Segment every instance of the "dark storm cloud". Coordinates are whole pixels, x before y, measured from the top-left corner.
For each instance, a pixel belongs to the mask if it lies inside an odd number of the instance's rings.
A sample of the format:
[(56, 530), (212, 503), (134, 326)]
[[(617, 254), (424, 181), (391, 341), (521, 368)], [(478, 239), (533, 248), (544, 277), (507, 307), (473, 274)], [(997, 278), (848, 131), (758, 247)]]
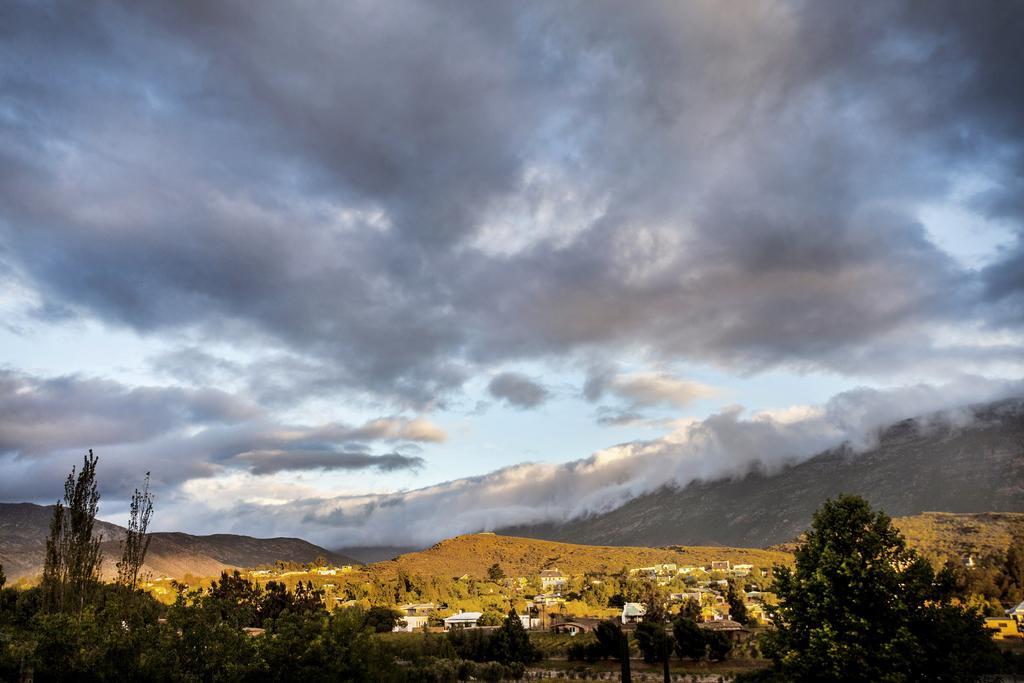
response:
[(503, 372), (493, 377), (488, 386), (488, 392), (495, 398), (503, 400), (510, 405), (518, 408), (527, 409), (536, 407), (544, 403), (550, 396), (548, 389), (541, 384), (522, 374), (514, 372)]
[(425, 462), (421, 457), (391, 453), (376, 455), (364, 452), (302, 451), (285, 452), (281, 451), (256, 451), (239, 456), (239, 460), (249, 464), (254, 474), (270, 474), (285, 470), (321, 469), (326, 470), (362, 470), (375, 468), (382, 472), (390, 472), (421, 467)]
[(385, 472), (420, 467), (422, 458), (397, 452), (373, 454), (366, 444), (384, 442), (403, 450), (446, 440), (445, 431), (425, 418), (382, 417), (357, 425), (334, 422), (315, 425), (286, 425), (255, 406), (231, 394), (211, 389), (194, 390), (177, 387), (129, 387), (113, 381), (74, 376), (43, 378), (6, 370), (0, 372), (0, 465), (5, 475), (0, 482), (0, 500), (48, 499), (59, 491), (60, 483), (85, 450), (93, 447), (103, 463), (103, 486), (115, 496), (129, 492), (144, 471), (153, 470), (155, 487), (162, 489), (190, 479), (241, 469), (260, 475), (289, 470), (330, 469), (375, 469)]
[(1021, 249), (1011, 247), (979, 273), (965, 268), (932, 242), (919, 208), (949, 198), (964, 177), (984, 178), (975, 210), (1020, 223), (1019, 180), (1024, 170), (1024, 86), (1018, 74), (1021, 3), (700, 3), (480, 5), (425, 3), (327, 5), (304, 10), (270, 4), (9, 3), (0, 10), (0, 256), (41, 294), (40, 315), (96, 317), (150, 334), (183, 329), (272, 349), (309, 372), (264, 374), (261, 395), (289, 398), (344, 387), (418, 406), (438, 401), (483, 365), (502, 360), (635, 348), (659, 358), (704, 361), (749, 371), (776, 366), (876, 373), (948, 354), (936, 326), (962, 322), (1018, 330), (1022, 320)]
[(146, 440), (187, 426), (239, 423), (259, 414), (256, 407), (227, 393), (213, 389), (192, 390), (175, 387), (128, 387), (113, 381), (73, 376), (41, 378), (9, 370), (0, 370), (0, 453), (44, 453), (63, 448), (80, 448)]

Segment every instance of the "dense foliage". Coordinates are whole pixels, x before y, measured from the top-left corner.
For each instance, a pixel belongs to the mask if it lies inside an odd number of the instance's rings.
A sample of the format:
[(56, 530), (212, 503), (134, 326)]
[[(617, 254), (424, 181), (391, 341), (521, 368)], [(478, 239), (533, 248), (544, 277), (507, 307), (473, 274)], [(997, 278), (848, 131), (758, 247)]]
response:
[(873, 511), (865, 500), (850, 495), (826, 502), (814, 515), (812, 526), (796, 553), (795, 568), (775, 568), (775, 591), (781, 599), (773, 614), (777, 629), (766, 638), (765, 649), (787, 681), (887, 681), (970, 680), (999, 668), (998, 654), (977, 613), (952, 601), (946, 577), (936, 577), (930, 564), (908, 548), (886, 514)]

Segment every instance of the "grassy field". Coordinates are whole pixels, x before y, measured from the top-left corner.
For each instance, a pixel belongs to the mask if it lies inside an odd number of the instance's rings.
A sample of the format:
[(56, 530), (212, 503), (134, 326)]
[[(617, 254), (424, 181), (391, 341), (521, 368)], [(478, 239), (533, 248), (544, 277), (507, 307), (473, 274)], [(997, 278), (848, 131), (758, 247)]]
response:
[(578, 574), (588, 572), (611, 574), (623, 569), (660, 563), (675, 563), (681, 565), (705, 565), (714, 560), (728, 560), (734, 563), (748, 563), (763, 567), (778, 563), (790, 564), (793, 558), (788, 553), (762, 549), (715, 547), (682, 547), (660, 548), (593, 546), (571, 544), (489, 534), (470, 534), (447, 539), (423, 551), (405, 554), (394, 559), (372, 565), (371, 569), (391, 575), (401, 569), (411, 574), (451, 577), (466, 574), (479, 578), (485, 577), (490, 566), (497, 562), (508, 576), (531, 576), (546, 568), (557, 568), (568, 574)]
[[(543, 632), (530, 632), (530, 640), (544, 652), (544, 659), (529, 668), (553, 672), (564, 672), (569, 680), (578, 680), (580, 674), (619, 673), (620, 664), (614, 660), (600, 661), (592, 664), (567, 660), (566, 652), (570, 644), (590, 642), (595, 637), (590, 633), (573, 636)], [(670, 664), (670, 673), (692, 675), (733, 676), (739, 673), (765, 668), (771, 664), (767, 660), (750, 657), (747, 651), (737, 651), (727, 661), (714, 663), (682, 661), (674, 657)], [(401, 658), (410, 660), (423, 655), (428, 638), (437, 639), (437, 635), (425, 636), (421, 633), (385, 633), (378, 636), (394, 654)], [(635, 639), (631, 637), (631, 670), (635, 673), (659, 674), (662, 666), (643, 663)]]

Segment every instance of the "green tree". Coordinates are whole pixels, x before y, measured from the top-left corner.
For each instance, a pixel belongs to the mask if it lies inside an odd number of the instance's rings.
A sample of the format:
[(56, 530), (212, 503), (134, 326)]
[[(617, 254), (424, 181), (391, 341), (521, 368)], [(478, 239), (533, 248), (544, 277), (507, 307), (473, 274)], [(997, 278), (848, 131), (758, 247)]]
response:
[(490, 656), (492, 660), (508, 664), (519, 662), (525, 664), (529, 664), (539, 660), (542, 653), (533, 645), (525, 628), (520, 618), (514, 609), (510, 609), (501, 626), (491, 637), (490, 648)]
[(596, 641), (599, 647), (598, 653), (603, 660), (611, 657), (616, 659), (620, 658), (622, 650), (622, 643), (625, 637), (623, 632), (618, 623), (610, 620), (606, 620), (599, 623), (595, 630)]
[(678, 612), (679, 617), (695, 622), (699, 621), (701, 617), (701, 607), (699, 601), (689, 598), (681, 602)]
[(795, 554), (795, 567), (775, 567), (774, 589), (781, 603), (771, 611), (777, 629), (766, 637), (763, 647), (787, 681), (886, 681), (971, 680), (994, 667), (995, 647), (984, 632), (981, 617), (965, 608), (948, 603), (937, 588), (932, 567), (909, 548), (886, 514), (874, 511), (864, 499), (854, 496), (843, 496), (825, 503), (814, 515), (812, 525)]
[(365, 624), (375, 632), (380, 633), (391, 632), (401, 619), (402, 614), (396, 610), (387, 607), (377, 606), (373, 606), (367, 611), (366, 615)]
[(222, 572), (219, 580), (214, 580), (205, 594), (199, 595), (197, 601), (204, 608), (217, 614), (218, 620), (230, 624), (233, 628), (254, 627), (261, 626), (259, 618), (262, 595), (262, 589), (251, 581), (241, 576), (240, 571), (236, 570), (230, 574)]
[(730, 609), (730, 615), (733, 620), (745, 625), (749, 623), (749, 618), (747, 612), (745, 601), (745, 594), (742, 588), (735, 579), (730, 579), (728, 582), (727, 601)]
[(6, 581), (6, 577), (3, 569), (3, 565), (0, 563), (0, 590), (2, 590), (5, 585)]
[(1002, 568), (1002, 577), (1000, 581), (1000, 597), (1004, 603), (1015, 604), (1024, 599), (1024, 538), (1016, 537), (1007, 550), (1005, 561)]
[(504, 615), (496, 609), (490, 608), (483, 612), (477, 622), (479, 626), (498, 626), (504, 621)]
[(676, 652), (680, 658), (686, 658), (696, 662), (704, 658), (707, 651), (707, 644), (704, 630), (699, 627), (695, 621), (681, 616), (673, 622), (673, 633), (676, 645)]
[(666, 592), (663, 587), (659, 586), (653, 581), (646, 581), (640, 588), (639, 601), (644, 605), (645, 609), (644, 621), (650, 621), (661, 624), (667, 620), (668, 616), (668, 611), (666, 607)]
[(147, 471), (142, 490), (136, 489), (131, 499), (128, 525), (126, 535), (121, 545), (122, 559), (117, 563), (118, 575), (118, 582), (132, 590), (137, 588), (140, 574), (151, 539), (148, 530), (153, 511), (153, 498), (149, 489), (150, 473)]
[(662, 623), (658, 623), (645, 621), (639, 624), (635, 631), (637, 644), (645, 662), (650, 663), (662, 663), (665, 682), (669, 680), (669, 668), (670, 658), (674, 648), (675, 642), (673, 638)]
[(98, 583), (102, 556), (100, 545), (103, 537), (93, 532), (100, 497), (95, 478), (97, 459), (91, 448), (83, 458), (82, 470), (77, 474), (74, 467), (66, 479), (64, 499), (56, 502), (47, 540), (42, 583), (45, 604), (52, 611), (81, 612)]
[(490, 566), (487, 572), (488, 578), (494, 582), (498, 582), (506, 578), (505, 573), (500, 565), (496, 562)]
[(732, 641), (729, 636), (722, 632), (710, 631), (705, 633), (705, 641), (707, 646), (708, 656), (711, 661), (724, 661), (732, 651), (733, 645)]

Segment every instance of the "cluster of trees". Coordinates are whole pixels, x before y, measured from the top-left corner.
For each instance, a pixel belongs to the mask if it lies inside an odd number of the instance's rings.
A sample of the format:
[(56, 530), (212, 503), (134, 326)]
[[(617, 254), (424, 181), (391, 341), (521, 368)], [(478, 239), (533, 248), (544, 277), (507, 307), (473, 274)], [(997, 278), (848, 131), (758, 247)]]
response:
[(845, 495), (825, 503), (815, 514), (811, 528), (795, 554), (794, 568), (776, 568), (774, 588), (780, 602), (770, 612), (776, 628), (767, 632), (761, 648), (774, 662), (774, 676), (781, 681), (974, 681), (987, 674), (1012, 672), (1021, 666), (1015, 659), (1001, 654), (983, 625), (983, 616), (958, 599), (954, 574), (945, 569), (936, 574), (929, 562), (907, 547), (902, 536), (884, 513), (874, 511), (864, 499)]
[(1005, 553), (994, 553), (977, 559), (974, 567), (965, 567), (961, 561), (949, 560), (943, 569), (951, 579), (953, 589), (961, 596), (989, 616), (1001, 616), (1004, 609), (1012, 607), (1024, 600), (1024, 538), (1018, 537), (1011, 542)]
[[(205, 589), (177, 585), (173, 605), (162, 605), (137, 587), (146, 552), (153, 503), (146, 484), (135, 495), (115, 583), (100, 582), (101, 553), (94, 526), (99, 497), (95, 481), (97, 459), (89, 452), (80, 471), (72, 471), (51, 524), (42, 583), (37, 588), (7, 588), (0, 567), (0, 680), (153, 681), (420, 681), (497, 680), (521, 677), (525, 666), (541, 658), (513, 608), (494, 630), (378, 636), (392, 629), (401, 616), (387, 606), (326, 610), (322, 593), (309, 582), (291, 588), (274, 581), (260, 587), (237, 573), (224, 574)], [(889, 519), (859, 498), (846, 496), (823, 504), (798, 550), (793, 568), (775, 568), (773, 589), (781, 599), (771, 612), (776, 627), (767, 631), (760, 646), (775, 666), (752, 679), (788, 681), (973, 681), (989, 674), (1021, 672), (1021, 661), (998, 650), (984, 628), (981, 614), (962, 598), (965, 578), (953, 565), (936, 573), (928, 562), (909, 549)], [(662, 662), (667, 681), (670, 658), (723, 660), (733, 645), (726, 635), (698, 627), (699, 606), (688, 602), (677, 615), (667, 614), (656, 587), (646, 586), (638, 597), (649, 604), (647, 618), (635, 631), (636, 645), (647, 662)], [(616, 622), (600, 623), (591, 642), (581, 640), (570, 647), (569, 658), (590, 661), (608, 657), (621, 661), (624, 681), (630, 681), (630, 637)], [(1012, 547), (1000, 569), (999, 590), (1012, 599), (1024, 576), (1024, 552)], [(731, 584), (728, 598), (735, 618), (743, 620), (742, 588)], [(400, 584), (409, 589), (416, 580), (406, 576)]]
[[(648, 619), (637, 625), (634, 635), (640, 653), (646, 663), (662, 663), (667, 677), (672, 655), (695, 662), (704, 659), (712, 661), (724, 661), (733, 649), (733, 642), (726, 634), (700, 628), (693, 613), (678, 615), (670, 625), (659, 619)], [(593, 663), (602, 659), (613, 659), (627, 665), (630, 651), (628, 634), (615, 621), (607, 620), (598, 624), (595, 630), (595, 638), (588, 642), (573, 643), (567, 650), (568, 659)]]
[(237, 572), (224, 574), (204, 589), (177, 584), (174, 604), (162, 605), (137, 586), (147, 550), (152, 506), (147, 481), (132, 499), (131, 516), (115, 583), (100, 581), (100, 539), (94, 528), (99, 499), (96, 477), (97, 459), (90, 450), (80, 471), (73, 470), (67, 481), (64, 498), (56, 507), (48, 541), (43, 579), (39, 586), (25, 589), (5, 588), (0, 567), (0, 680), (74, 681), (380, 681), (400, 683), (420, 681), (492, 680), (521, 676), (525, 664), (538, 660), (540, 655), (513, 610), (494, 631), (428, 636), (437, 642), (418, 656), (399, 662), (396, 647), (376, 634), (391, 631), (402, 615), (384, 606), (326, 610), (322, 593), (309, 582), (291, 589), (275, 580), (259, 586)]

